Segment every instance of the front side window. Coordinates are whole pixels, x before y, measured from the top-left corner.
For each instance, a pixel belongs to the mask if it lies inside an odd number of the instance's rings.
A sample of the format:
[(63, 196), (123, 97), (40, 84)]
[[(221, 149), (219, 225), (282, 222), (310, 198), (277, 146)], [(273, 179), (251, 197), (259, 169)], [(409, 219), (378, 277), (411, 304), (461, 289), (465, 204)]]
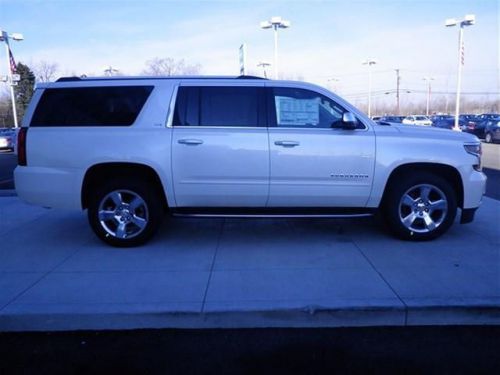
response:
[(133, 124), (154, 87), (152, 86), (110, 86), (106, 87), (90, 87), (56, 88), (45, 89), (35, 110), (30, 126), (36, 127), (61, 126), (128, 126)]
[(239, 127), (253, 127), (262, 126), (264, 121), (262, 88), (256, 87), (235, 87), (231, 86), (221, 87), (194, 87), (179, 87), (174, 114), (174, 126), (206, 126)]
[(341, 127), (342, 123), (342, 118), (346, 110), (339, 105), (323, 95), (313, 91), (299, 88), (272, 88), (269, 106), (271, 109), (270, 116), (272, 125), (279, 127), (298, 128), (330, 128)]

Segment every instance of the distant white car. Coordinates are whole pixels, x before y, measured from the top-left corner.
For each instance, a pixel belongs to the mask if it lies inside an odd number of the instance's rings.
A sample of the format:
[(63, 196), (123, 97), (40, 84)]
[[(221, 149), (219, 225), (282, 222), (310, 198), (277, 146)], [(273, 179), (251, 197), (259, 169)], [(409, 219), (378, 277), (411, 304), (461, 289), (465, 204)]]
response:
[(405, 117), (402, 122), (404, 124), (411, 125), (430, 126), (432, 125), (432, 122), (428, 117), (420, 115), (414, 115), (410, 116)]

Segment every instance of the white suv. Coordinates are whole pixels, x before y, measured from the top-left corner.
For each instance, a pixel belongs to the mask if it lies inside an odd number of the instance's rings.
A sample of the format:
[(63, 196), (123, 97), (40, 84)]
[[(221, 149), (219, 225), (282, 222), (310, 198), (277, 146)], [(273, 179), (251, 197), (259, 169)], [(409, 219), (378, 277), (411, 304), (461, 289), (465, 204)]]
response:
[(113, 78), (65, 78), (53, 83), (39, 85), (28, 109), (19, 136), (19, 164), (14, 173), (18, 196), (36, 205), (87, 210), (90, 224), (99, 238), (113, 246), (134, 246), (146, 242), (158, 228), (164, 214), (198, 216), (277, 216), (338, 217), (371, 215), (380, 211), (394, 233), (403, 239), (424, 240), (435, 238), (446, 231), (455, 219), (457, 207), (461, 208), (461, 223), (471, 222), (484, 193), (486, 178), (481, 171), (481, 144), (475, 136), (438, 129), (376, 124), (347, 102), (323, 88), (302, 82), (276, 81), (247, 77), (162, 77)]

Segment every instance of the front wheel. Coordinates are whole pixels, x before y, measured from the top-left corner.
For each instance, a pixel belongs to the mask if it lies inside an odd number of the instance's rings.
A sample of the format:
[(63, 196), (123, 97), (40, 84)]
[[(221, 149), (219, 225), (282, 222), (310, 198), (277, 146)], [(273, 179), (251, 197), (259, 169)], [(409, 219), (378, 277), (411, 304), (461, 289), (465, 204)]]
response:
[(162, 207), (155, 190), (143, 182), (129, 181), (125, 179), (118, 179), (109, 182), (98, 188), (94, 193), (89, 203), (88, 216), (89, 222), (96, 235), (107, 244), (118, 247), (131, 247), (141, 245), (148, 241), (160, 226), (163, 214)]
[(425, 173), (418, 173), (414, 176), (404, 176), (401, 181), (390, 186), (385, 200), (384, 209), (386, 220), (391, 230), (397, 237), (407, 240), (413, 240), (417, 241), (434, 239), (443, 234), (452, 224), (456, 216), (457, 206), (456, 195), (450, 183), (437, 175)]

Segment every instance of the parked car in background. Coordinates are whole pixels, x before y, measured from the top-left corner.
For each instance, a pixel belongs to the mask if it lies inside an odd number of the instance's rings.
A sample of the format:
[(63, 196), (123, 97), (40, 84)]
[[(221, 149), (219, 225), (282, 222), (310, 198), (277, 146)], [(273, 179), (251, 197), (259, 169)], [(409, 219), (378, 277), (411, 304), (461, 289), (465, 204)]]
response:
[(374, 121), (379, 121), (381, 117), (382, 116), (373, 116), (370, 118)]
[(488, 121), (490, 120), (494, 120), (500, 116), (500, 114), (497, 114), (490, 113), (486, 114), (482, 114), (475, 117), (475, 123), (472, 127), (468, 125), (465, 131), (469, 133), (473, 134), (480, 138), (485, 138), (485, 129)]
[(442, 115), (433, 115), (430, 117), (430, 121), (431, 119), (433, 126), (437, 121), (441, 121), (445, 119), (454, 118), (454, 116), (450, 115), (444, 115), (440, 114)]
[(17, 139), (17, 132), (15, 129), (11, 128), (0, 128), (0, 150), (3, 150), (14, 151)]
[(459, 119), (465, 122), (466, 124), (465, 129), (464, 127), (463, 131), (473, 130), (475, 127), (478, 120), (477, 119), (477, 115), (471, 114), (461, 114), (460, 116), (459, 114)]
[(406, 116), (383, 116), (378, 120), (380, 121), (392, 123), (402, 123), (402, 122), (405, 117)]
[[(454, 126), (455, 122), (455, 118), (452, 116), (448, 116), (444, 117), (443, 115), (443, 118), (434, 120), (432, 126), (435, 127), (439, 128), (452, 129)], [(459, 120), (459, 128), (463, 131), (466, 127), (466, 122), (463, 120)]]
[(499, 141), (500, 141), (500, 116), (497, 117), (489, 120), (488, 120), (485, 127), (485, 142), (488, 143), (493, 143)]
[(432, 125), (432, 121), (426, 116), (420, 115), (412, 115), (404, 118), (402, 122), (403, 124), (412, 125), (426, 126), (430, 126)]

